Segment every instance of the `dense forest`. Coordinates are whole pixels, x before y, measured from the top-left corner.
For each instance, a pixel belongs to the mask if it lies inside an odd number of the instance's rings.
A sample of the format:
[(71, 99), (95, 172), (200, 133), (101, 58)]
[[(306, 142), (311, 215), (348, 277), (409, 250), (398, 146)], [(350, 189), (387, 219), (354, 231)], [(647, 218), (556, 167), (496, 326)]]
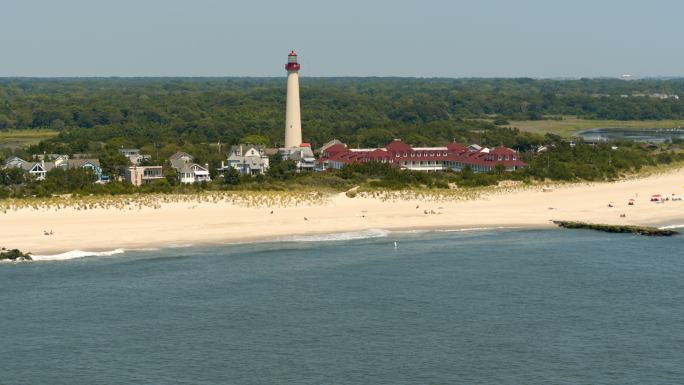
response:
[[(503, 145), (519, 150), (530, 165), (525, 171), (508, 175), (498, 173), (424, 176), (413, 173), (396, 174), (392, 169), (352, 167), (338, 175), (315, 176), (295, 176), (291, 165), (276, 163), (264, 178), (243, 178), (233, 175), (210, 188), (285, 188), (283, 183), (340, 188), (364, 181), (394, 187), (409, 184), (444, 187), (451, 183), (468, 186), (487, 185), (505, 178), (583, 180), (611, 179), (644, 166), (671, 162), (682, 158), (676, 144), (653, 151), (632, 143), (620, 143), (617, 150), (608, 145), (571, 147), (559, 137), (521, 132), (509, 125), (514, 120), (560, 119), (563, 115), (575, 115), (587, 119), (655, 120), (662, 119), (684, 119), (684, 100), (673, 97), (684, 94), (684, 79), (656, 80), (582, 79), (578, 80), (365, 78), (305, 78), (301, 80), (303, 136), (316, 147), (336, 137), (354, 147), (383, 146), (395, 137), (414, 145), (442, 145), (453, 140), (490, 146)], [(116, 152), (119, 147), (135, 147), (152, 156), (152, 163), (161, 164), (173, 152), (181, 150), (194, 154), (198, 163), (209, 163), (212, 170), (224, 160), (228, 145), (243, 142), (276, 146), (281, 144), (284, 128), (285, 78), (197, 78), (27, 79), (0, 79), (0, 131), (14, 129), (50, 129), (58, 132), (57, 136), (25, 149), (4, 149), (3, 157), (13, 154), (25, 157), (40, 153), (89, 153), (99, 158), (105, 173), (112, 176), (119, 175), (128, 161)], [(124, 193), (132, 191), (129, 186), (114, 184), (108, 187), (92, 186), (90, 175), (66, 175), (54, 170), (43, 183), (27, 181), (19, 173), (6, 170), (0, 174), (0, 184), (13, 187), (2, 191), (3, 196), (46, 195), (57, 192)], [(160, 190), (179, 189), (170, 177), (168, 183), (146, 188)], [(538, 145), (546, 145), (550, 150), (542, 155), (533, 154)]]
[[(618, 79), (551, 80), (519, 79), (421, 79), (399, 78), (303, 78), (301, 82), (302, 113), (304, 138), (315, 145), (337, 137), (355, 146), (377, 146), (399, 136), (409, 143), (427, 144), (467, 138), (467, 120), (497, 117), (501, 123), (506, 120), (532, 120), (565, 115), (574, 115), (590, 119), (650, 120), (684, 118), (684, 99), (659, 99), (648, 95), (684, 95), (684, 79), (623, 81)], [(263, 136), (269, 145), (276, 146), (282, 142), (286, 85), (284, 78), (165, 78), (115, 79), (0, 79), (0, 129), (50, 128), (63, 132), (56, 142), (70, 144), (75, 152), (84, 152), (92, 142), (104, 142), (129, 146), (140, 146), (171, 141), (181, 143), (237, 143), (244, 135), (255, 134)]]

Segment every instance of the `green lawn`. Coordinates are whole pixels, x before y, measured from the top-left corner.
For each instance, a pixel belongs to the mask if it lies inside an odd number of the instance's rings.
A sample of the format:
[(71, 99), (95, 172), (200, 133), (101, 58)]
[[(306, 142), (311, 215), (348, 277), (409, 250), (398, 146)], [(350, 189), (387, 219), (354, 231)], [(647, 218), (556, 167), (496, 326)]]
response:
[(5, 148), (16, 148), (36, 144), (42, 140), (56, 136), (59, 132), (51, 130), (10, 130), (6, 131), (0, 131), (0, 149)]
[(562, 120), (517, 121), (511, 121), (510, 126), (524, 131), (543, 134), (546, 133), (552, 133), (566, 137), (571, 137), (578, 131), (585, 129), (596, 128), (637, 128), (641, 129), (658, 128), (671, 128), (684, 127), (684, 120), (637, 121), (599, 120), (588, 120), (576, 118), (577, 117), (566, 117)]

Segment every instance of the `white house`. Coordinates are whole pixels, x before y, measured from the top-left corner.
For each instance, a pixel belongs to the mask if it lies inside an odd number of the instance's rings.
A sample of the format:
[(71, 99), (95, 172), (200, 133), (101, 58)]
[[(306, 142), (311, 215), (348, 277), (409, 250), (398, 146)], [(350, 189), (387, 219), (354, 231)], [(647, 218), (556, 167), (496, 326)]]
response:
[(302, 143), (299, 147), (285, 148), (280, 148), (278, 152), (282, 157), (283, 160), (293, 160), (296, 164), (297, 170), (302, 171), (313, 171), (316, 166), (316, 159), (314, 156), (311, 146), (307, 143)]
[(218, 171), (222, 173), (226, 171), (228, 167), (232, 167), (242, 174), (255, 175), (263, 174), (269, 169), (269, 159), (263, 146), (240, 144), (241, 145), (232, 146), (228, 152), (227, 165), (222, 164), (222, 168)]
[(206, 182), (212, 181), (208, 170), (208, 164), (203, 167), (193, 162), (194, 158), (190, 154), (183, 152), (177, 152), (170, 157), (169, 160), (171, 167), (175, 169), (178, 175), (178, 178), (181, 183), (188, 184)]

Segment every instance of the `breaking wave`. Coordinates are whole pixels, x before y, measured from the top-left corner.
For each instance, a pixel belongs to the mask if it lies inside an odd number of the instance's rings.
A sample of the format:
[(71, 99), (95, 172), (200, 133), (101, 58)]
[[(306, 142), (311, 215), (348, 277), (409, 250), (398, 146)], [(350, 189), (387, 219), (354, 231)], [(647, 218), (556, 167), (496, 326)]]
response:
[(74, 250), (59, 254), (49, 255), (31, 255), (31, 258), (35, 261), (56, 261), (76, 259), (80, 258), (98, 256), (109, 256), (126, 252), (124, 249), (116, 249), (114, 250), (98, 252), (90, 251)]

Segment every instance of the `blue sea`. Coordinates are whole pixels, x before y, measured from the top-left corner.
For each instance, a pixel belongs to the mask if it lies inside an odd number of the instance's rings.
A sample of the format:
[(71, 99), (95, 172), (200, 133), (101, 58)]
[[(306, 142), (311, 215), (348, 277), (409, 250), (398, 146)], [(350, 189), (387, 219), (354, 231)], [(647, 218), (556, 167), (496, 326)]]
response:
[(58, 261), (0, 264), (0, 384), (503, 384), (684, 384), (684, 237), (658, 238), (566, 230), (483, 229), (447, 232), (370, 232), (284, 239), (278, 242), (136, 251)]

